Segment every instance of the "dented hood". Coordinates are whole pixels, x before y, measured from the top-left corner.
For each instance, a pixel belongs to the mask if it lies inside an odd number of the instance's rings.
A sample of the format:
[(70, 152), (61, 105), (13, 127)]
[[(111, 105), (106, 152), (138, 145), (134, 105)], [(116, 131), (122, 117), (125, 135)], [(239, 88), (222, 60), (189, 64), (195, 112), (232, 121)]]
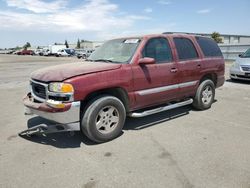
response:
[(32, 79), (38, 80), (46, 82), (53, 81), (62, 81), (64, 80), (75, 76), (87, 74), (96, 72), (103, 71), (111, 70), (120, 68), (121, 66), (120, 64), (108, 63), (95, 62), (91, 62), (83, 61), (85, 62), (73, 63), (52, 66), (40, 69), (32, 73), (31, 76)]

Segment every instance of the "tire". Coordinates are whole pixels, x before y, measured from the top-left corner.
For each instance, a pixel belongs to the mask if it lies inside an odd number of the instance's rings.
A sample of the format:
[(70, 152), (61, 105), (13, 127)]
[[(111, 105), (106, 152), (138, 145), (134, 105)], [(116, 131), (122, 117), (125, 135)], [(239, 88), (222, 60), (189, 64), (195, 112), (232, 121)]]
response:
[(125, 122), (126, 116), (126, 112), (125, 108), (123, 104), (118, 98), (111, 96), (101, 96), (93, 100), (88, 104), (83, 112), (81, 122), (81, 129), (84, 134), (91, 140), (97, 143), (99, 143), (106, 142), (115, 138), (119, 136), (120, 135)]
[(214, 101), (215, 93), (215, 86), (213, 81), (208, 79), (203, 81), (202, 81), (199, 86), (196, 92), (195, 99), (194, 97), (193, 107), (199, 110), (204, 110), (209, 109)]
[(85, 54), (84, 56), (83, 54), (82, 59), (86, 59), (87, 58)]

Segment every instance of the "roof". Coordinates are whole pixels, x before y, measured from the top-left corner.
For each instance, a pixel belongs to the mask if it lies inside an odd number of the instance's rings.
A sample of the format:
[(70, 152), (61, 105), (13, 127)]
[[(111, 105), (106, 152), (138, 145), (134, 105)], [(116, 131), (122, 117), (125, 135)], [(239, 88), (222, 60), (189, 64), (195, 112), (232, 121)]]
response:
[[(197, 35), (204, 36), (211, 36), (212, 33), (197, 33), (183, 32), (164, 32), (164, 34), (170, 34), (168, 33), (179, 34), (177, 33), (182, 34)], [(244, 35), (230, 34), (222, 34), (220, 33), (221, 36), (225, 36), (240, 37), (249, 37), (250, 39), (250, 35)]]
[[(201, 35), (189, 33), (184, 33), (178, 32), (180, 33), (165, 32), (167, 33), (151, 34), (143, 35), (127, 36), (115, 38), (112, 39), (132, 39), (139, 38), (137, 39), (146, 38), (162, 37), (163, 37), (167, 35), (180, 36), (201, 36)], [(207, 36), (202, 36), (205, 37)]]

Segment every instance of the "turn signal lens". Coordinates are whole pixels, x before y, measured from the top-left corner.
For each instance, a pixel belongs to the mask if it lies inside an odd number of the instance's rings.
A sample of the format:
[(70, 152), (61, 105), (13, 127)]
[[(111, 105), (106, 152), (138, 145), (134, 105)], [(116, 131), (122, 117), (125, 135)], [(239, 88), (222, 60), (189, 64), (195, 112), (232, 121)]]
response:
[(66, 93), (70, 93), (74, 92), (73, 86), (70, 84), (64, 84), (66, 83), (62, 84), (61, 91), (61, 92)]

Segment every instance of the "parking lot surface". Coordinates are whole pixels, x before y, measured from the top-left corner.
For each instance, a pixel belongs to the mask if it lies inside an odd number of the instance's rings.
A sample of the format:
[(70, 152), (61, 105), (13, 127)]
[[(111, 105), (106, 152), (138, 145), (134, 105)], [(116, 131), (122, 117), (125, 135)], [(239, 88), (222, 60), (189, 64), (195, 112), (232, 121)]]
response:
[[(27, 93), (30, 73), (39, 68), (68, 62), (83, 61), (73, 58), (38, 57), (26, 56), (0, 55), (0, 84), (1, 88), (0, 97), (1, 104), (0, 123), (0, 187), (38, 188), (43, 187), (51, 188), (58, 187), (76, 188), (137, 187), (148, 187), (152, 188), (163, 187), (188, 188), (193, 187), (224, 188), (250, 188), (250, 83), (226, 81), (224, 86), (216, 90), (216, 100), (211, 109), (204, 111), (195, 111), (189, 106), (138, 119), (127, 119), (122, 135), (116, 139), (107, 143), (95, 145), (78, 132), (72, 133), (60, 133), (43, 136), (37, 136), (27, 139), (20, 137), (16, 134), (31, 125), (42, 123), (44, 119), (34, 116), (24, 116), (24, 108), (22, 104), (22, 97)], [(226, 63), (227, 80), (230, 63)]]

